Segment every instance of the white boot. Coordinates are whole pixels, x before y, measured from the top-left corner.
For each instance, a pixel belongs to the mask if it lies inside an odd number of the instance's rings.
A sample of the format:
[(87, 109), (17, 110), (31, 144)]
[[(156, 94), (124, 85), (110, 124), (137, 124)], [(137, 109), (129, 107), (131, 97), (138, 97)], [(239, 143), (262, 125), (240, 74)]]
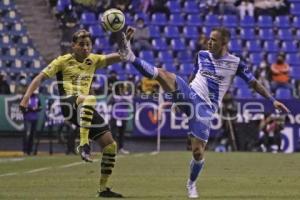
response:
[(196, 186), (196, 182), (193, 182), (189, 180), (187, 182), (188, 198), (197, 198), (199, 197)]

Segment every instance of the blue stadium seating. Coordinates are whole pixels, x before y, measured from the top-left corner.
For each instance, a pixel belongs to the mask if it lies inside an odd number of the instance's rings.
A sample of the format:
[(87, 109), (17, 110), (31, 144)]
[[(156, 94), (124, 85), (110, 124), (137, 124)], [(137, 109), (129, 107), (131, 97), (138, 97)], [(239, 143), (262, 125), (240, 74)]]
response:
[(56, 6), (56, 10), (57, 8), (58, 13), (62, 13), (65, 9), (71, 5), (72, 5), (71, 0), (58, 0)]
[(274, 41), (265, 41), (264, 44), (263, 49), (264, 47), (264, 51), (268, 52), (272, 52), (276, 53), (274, 52), (279, 52), (280, 49), (278, 45), (278, 42)]
[(284, 41), (282, 44), (282, 51), (286, 53), (294, 53), (298, 52), (297, 45), (296, 41)]
[(274, 38), (274, 34), (272, 29), (260, 29), (259, 32), (259, 39), (266, 40), (272, 40), (273, 42)]
[(180, 62), (184, 63), (188, 63), (193, 62), (193, 56), (191, 51), (186, 50), (184, 51), (180, 51), (177, 53), (177, 57)]
[(229, 49), (231, 52), (240, 53), (241, 53), (243, 49), (242, 48), (242, 44), (240, 40), (231, 40), (229, 43)]
[(199, 13), (200, 11), (200, 9), (198, 5), (195, 1), (186, 1), (185, 0), (183, 9), (185, 13)]
[(276, 26), (279, 28), (290, 28), (291, 26), (289, 16), (277, 16), (275, 19)]
[(237, 27), (238, 23), (238, 19), (237, 15), (224, 15), (223, 20), (223, 26), (231, 28), (233, 28)]
[(193, 72), (194, 68), (194, 64), (192, 63), (183, 63), (185, 64), (181, 64), (179, 67), (179, 73), (185, 75), (191, 75)]
[(284, 29), (279, 29), (278, 32), (278, 39), (284, 41), (291, 40), (295, 39), (293, 37), (292, 30), (290, 29), (286, 29), (286, 28)]
[(117, 72), (118, 73), (122, 74), (123, 70), (122, 64), (118, 63), (116, 63), (114, 64), (109, 66), (108, 69), (109, 71), (113, 70)]
[(186, 38), (190, 39), (194, 39), (198, 38), (199, 35), (197, 27), (193, 26), (187, 26), (183, 28), (183, 33), (185, 37)]
[(147, 50), (143, 50), (145, 51), (141, 51), (139, 54), (139, 57), (143, 59), (148, 61), (149, 62), (154, 62), (155, 59), (153, 51)]
[(291, 78), (295, 79), (296, 80), (300, 80), (300, 67), (293, 67), (292, 69), (291, 67), (291, 71), (290, 74)]
[(4, 0), (0, 1), (0, 10), (8, 10), (15, 9), (15, 4), (11, 1), (13, 0)]
[(272, 64), (273, 63), (276, 61), (278, 52), (275, 53), (269, 52), (267, 56), (267, 59), (268, 63)]
[(84, 25), (94, 25), (98, 22), (97, 21), (95, 14), (91, 12), (85, 12), (81, 14), (81, 17), (80, 22)]
[(188, 14), (187, 17), (186, 24), (189, 26), (201, 26), (203, 23), (203, 21), (200, 15), (198, 14)]
[(291, 99), (292, 97), (292, 93), (290, 89), (286, 88), (278, 88), (275, 93), (275, 98), (282, 99)]
[(167, 50), (168, 48), (168, 46), (166, 42), (165, 38), (156, 38), (152, 40), (152, 44), (155, 50), (161, 51), (162, 50)]
[(173, 62), (174, 59), (172, 55), (169, 51), (160, 51), (158, 54), (158, 56), (159, 60), (165, 62), (169, 62), (167, 63)]
[(272, 28), (273, 26), (273, 21), (271, 16), (263, 15), (262, 15), (258, 17), (258, 20), (257, 25), (261, 28)]
[(252, 41), (247, 41), (246, 44), (247, 50), (250, 52), (261, 52), (261, 50), (262, 50), (260, 45), (260, 41), (254, 40)]
[(151, 18), (152, 20), (152, 24), (156, 25), (163, 26), (167, 24), (167, 18), (165, 14), (163, 13), (154, 13)]
[(183, 26), (185, 23), (185, 21), (182, 15), (180, 14), (171, 14), (170, 16), (169, 25), (179, 26)]
[(298, 28), (299, 30), (300, 26), (300, 16), (295, 16), (293, 19), (292, 25), (294, 28)]
[(293, 15), (300, 16), (300, 2), (295, 3), (297, 2), (293, 3), (292, 2), (290, 9), (290, 13)]
[(251, 55), (250, 53), (249, 59), (250, 57), (250, 62), (252, 62), (252, 64), (257, 65), (258, 65), (262, 62), (263, 58), (262, 60), (262, 54), (260, 53), (252, 53)]
[(256, 38), (255, 32), (254, 29), (250, 28), (244, 28), (246, 29), (242, 29), (240, 33), (241, 39), (246, 40), (255, 40)]
[(104, 50), (102, 51), (110, 50), (111, 48), (109, 44), (109, 42), (107, 38), (101, 37), (103, 38), (96, 38), (94, 44), (94, 48), (96, 52), (100, 51)]
[(243, 28), (247, 27), (248, 28), (253, 28), (255, 25), (255, 21), (254, 17), (252, 17), (247, 15), (242, 19), (240, 21), (240, 26)]
[(300, 57), (299, 55), (295, 53), (290, 53), (292, 54), (287, 54), (286, 57), (286, 61), (288, 64), (293, 66), (294, 65), (299, 65), (300, 63)]
[(218, 15), (214, 15), (213, 14), (205, 16), (205, 20), (204, 22), (205, 26), (207, 26), (216, 27), (221, 26), (221, 20), (220, 20)]
[(171, 42), (171, 46), (173, 50), (177, 51), (181, 51), (186, 50), (186, 47), (184, 43), (181, 39), (172, 39)]
[(166, 5), (167, 5), (171, 12), (172, 13), (180, 13), (181, 11), (181, 9), (180, 2), (176, 1), (168, 1)]
[(163, 68), (170, 72), (176, 73), (177, 71), (176, 66), (172, 63), (164, 63), (163, 66)]
[[(141, 12), (137, 12), (139, 13), (135, 13), (134, 18), (135, 22), (138, 18), (142, 18), (144, 21), (144, 22), (146, 25), (150, 23), (149, 16), (150, 15), (146, 15), (148, 14)], [(126, 22), (127, 24), (127, 20), (126, 18)]]
[(175, 26), (166, 26), (164, 29), (165, 37), (168, 38), (179, 38), (180, 36), (180, 34), (178, 28)]
[(149, 34), (151, 38), (157, 38), (161, 37), (160, 30), (159, 26), (154, 25), (150, 25), (148, 26), (149, 30)]
[(92, 37), (94, 38), (99, 37), (103, 37), (104, 35), (104, 31), (100, 25), (93, 25), (88, 28), (90, 29), (88, 29), (91, 34)]
[(242, 99), (246, 99), (253, 98), (254, 96), (250, 90), (251, 89), (245, 88), (238, 88), (236, 97)]

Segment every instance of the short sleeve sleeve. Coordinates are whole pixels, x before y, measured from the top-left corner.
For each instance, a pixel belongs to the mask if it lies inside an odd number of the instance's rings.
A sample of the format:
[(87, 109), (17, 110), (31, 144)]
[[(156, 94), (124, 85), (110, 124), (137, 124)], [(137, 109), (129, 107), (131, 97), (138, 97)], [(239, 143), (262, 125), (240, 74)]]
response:
[(254, 76), (244, 61), (240, 61), (240, 63), (239, 63), (236, 75), (242, 78), (245, 82), (249, 83), (256, 78)]
[(58, 58), (54, 60), (45, 68), (44, 68), (42, 72), (48, 76), (50, 78), (54, 76), (60, 71), (61, 71), (61, 62), (59, 58)]
[(97, 55), (95, 56), (96, 62), (96, 69), (98, 69), (102, 68), (106, 66), (106, 56), (104, 55)]

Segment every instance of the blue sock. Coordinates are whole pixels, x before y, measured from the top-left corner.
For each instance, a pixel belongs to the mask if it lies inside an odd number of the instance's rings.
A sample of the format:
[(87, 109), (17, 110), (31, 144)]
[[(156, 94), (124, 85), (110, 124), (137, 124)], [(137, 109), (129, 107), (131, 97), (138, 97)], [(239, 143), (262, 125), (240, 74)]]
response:
[(158, 69), (152, 65), (145, 61), (141, 59), (137, 58), (136, 57), (133, 63), (132, 61), (132, 63), (139, 72), (146, 77), (153, 79), (155, 79), (157, 77), (158, 73)]
[(190, 181), (193, 182), (196, 180), (202, 169), (204, 164), (204, 159), (200, 160), (201, 161), (197, 161), (193, 159), (192, 159), (190, 163)]

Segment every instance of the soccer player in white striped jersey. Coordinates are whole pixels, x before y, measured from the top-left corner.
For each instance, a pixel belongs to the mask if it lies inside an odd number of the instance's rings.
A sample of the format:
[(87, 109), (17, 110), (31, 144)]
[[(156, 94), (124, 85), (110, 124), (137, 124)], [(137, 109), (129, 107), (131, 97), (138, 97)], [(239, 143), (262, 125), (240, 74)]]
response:
[(192, 151), (193, 157), (190, 163), (190, 175), (187, 182), (188, 198), (198, 198), (198, 194), (196, 186), (196, 180), (202, 169), (204, 164), (204, 152), (209, 136), (211, 118), (213, 113), (217, 111), (218, 107), (222, 101), (224, 95), (232, 83), (235, 76), (239, 76), (257, 92), (272, 102), (275, 108), (283, 112), (289, 112), (289, 110), (285, 105), (273, 98), (269, 92), (258, 82), (247, 67), (247, 65), (238, 58), (228, 52), (228, 43), (230, 39), (230, 32), (224, 28), (215, 28), (210, 34), (208, 45), (208, 51), (199, 51), (198, 53), (192, 80), (189, 85), (179, 76), (175, 74), (154, 66), (136, 57), (131, 50), (130, 41), (127, 41), (125, 35), (123, 37), (123, 45), (119, 51), (123, 60), (131, 62), (144, 76), (157, 80), (166, 92), (171, 92), (173, 97), (172, 101), (175, 103), (185, 103), (193, 106), (178, 106), (189, 118), (189, 127), (192, 135)]

